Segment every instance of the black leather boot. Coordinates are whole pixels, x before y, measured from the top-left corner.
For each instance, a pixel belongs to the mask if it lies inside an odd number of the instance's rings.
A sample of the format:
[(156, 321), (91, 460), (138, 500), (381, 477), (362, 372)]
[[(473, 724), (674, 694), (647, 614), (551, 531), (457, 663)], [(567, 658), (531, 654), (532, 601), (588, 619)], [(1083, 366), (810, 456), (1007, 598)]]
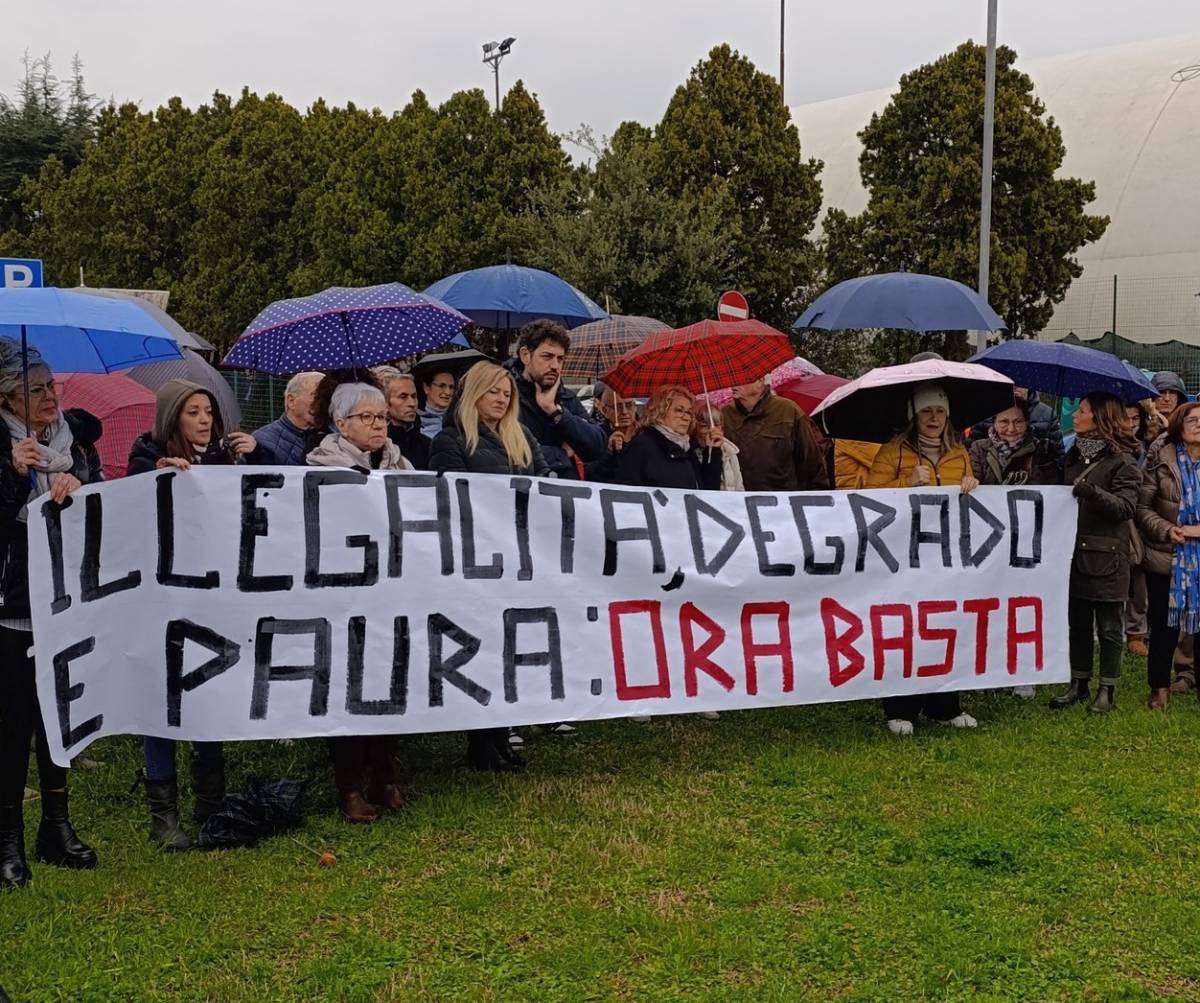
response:
[(193, 819), (197, 826), (201, 827), (211, 815), (220, 810), (225, 798), (226, 790), (226, 783), (224, 763), (212, 768), (200, 762), (193, 752), (190, 764), (194, 800)]
[(69, 869), (91, 869), (97, 866), (97, 855), (93, 849), (80, 840), (69, 820), (67, 791), (41, 791), (42, 818), (37, 835), (35, 850), (37, 859), (45, 863)]
[(486, 772), (509, 772), (516, 768), (500, 755), (494, 736), (494, 730), (486, 729), (467, 732), (468, 743), (467, 760), (471, 769)]
[(490, 731), (492, 744), (500, 758), (512, 768), (518, 770), (525, 768), (526, 760), (510, 745), (507, 728), (500, 728)]
[(182, 829), (179, 815), (177, 780), (153, 781), (146, 777), (143, 771), (139, 771), (139, 781), (144, 783), (150, 812), (149, 838), (163, 850), (169, 852), (181, 852), (192, 848), (192, 841)]
[(1089, 680), (1085, 679), (1072, 679), (1066, 691), (1051, 699), (1048, 705), (1050, 709), (1063, 709), (1088, 700), (1090, 696)]
[(1095, 714), (1106, 714), (1115, 708), (1115, 697), (1113, 685), (1103, 684), (1099, 686), (1097, 694), (1095, 698), (1088, 707), (1089, 712)]
[(31, 874), (26, 861), (24, 846), (24, 829), (22, 805), (0, 805), (0, 890), (26, 886), (31, 880)]

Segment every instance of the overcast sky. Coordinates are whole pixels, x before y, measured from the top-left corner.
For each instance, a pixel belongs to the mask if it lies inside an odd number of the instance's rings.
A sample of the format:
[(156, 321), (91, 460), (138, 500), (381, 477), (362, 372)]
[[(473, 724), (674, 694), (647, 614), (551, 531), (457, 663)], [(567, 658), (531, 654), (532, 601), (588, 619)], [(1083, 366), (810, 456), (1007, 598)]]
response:
[[(654, 124), (691, 67), (715, 44), (727, 41), (771, 73), (778, 71), (779, 0), (587, 0), (511, 0), (507, 2), (366, 0), (0, 0), (0, 92), (11, 93), (23, 52), (51, 53), (64, 76), (74, 52), (82, 57), (90, 91), (153, 108), (175, 94), (195, 106), (217, 89), (236, 94), (244, 84), (260, 92), (276, 91), (301, 108), (316, 98), (395, 110), (419, 87), (436, 103), (462, 88), (493, 87), (489, 69), (481, 63), (481, 43), (513, 34), (518, 41), (501, 67), (501, 87), (519, 77), (539, 96), (553, 130), (566, 131), (586, 122), (605, 135), (626, 118)], [(987, 0), (787, 0), (786, 94), (792, 105), (893, 85), (900, 74), (972, 37), (985, 40)], [(1000, 0), (999, 35), (1026, 59), (1195, 31), (1200, 27), (1200, 4), (1187, 0)]]

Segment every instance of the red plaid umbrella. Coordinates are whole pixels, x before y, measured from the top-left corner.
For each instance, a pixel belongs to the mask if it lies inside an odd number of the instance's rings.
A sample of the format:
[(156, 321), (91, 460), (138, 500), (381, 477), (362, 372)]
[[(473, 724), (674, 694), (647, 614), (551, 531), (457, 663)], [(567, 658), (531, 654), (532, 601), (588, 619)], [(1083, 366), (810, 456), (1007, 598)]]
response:
[(133, 442), (139, 435), (153, 428), (156, 407), (155, 393), (121, 373), (104, 374), (78, 373), (74, 374), (56, 374), (56, 379), (61, 385), (59, 399), (62, 409), (80, 408), (94, 414), (103, 423), (103, 433), (97, 445), (106, 481), (125, 476), (129, 453)]
[(591, 381), (612, 369), (625, 353), (639, 346), (651, 335), (669, 329), (668, 325), (654, 318), (639, 316), (614, 315), (606, 319), (584, 324), (571, 332), (571, 348), (563, 367), (562, 379)]
[(639, 347), (626, 353), (602, 380), (624, 397), (648, 396), (664, 385), (680, 384), (694, 394), (705, 393), (708, 389), (743, 384), (758, 379), (794, 357), (794, 352), (786, 335), (757, 320), (750, 319), (732, 322), (705, 320), (687, 327), (654, 333)]

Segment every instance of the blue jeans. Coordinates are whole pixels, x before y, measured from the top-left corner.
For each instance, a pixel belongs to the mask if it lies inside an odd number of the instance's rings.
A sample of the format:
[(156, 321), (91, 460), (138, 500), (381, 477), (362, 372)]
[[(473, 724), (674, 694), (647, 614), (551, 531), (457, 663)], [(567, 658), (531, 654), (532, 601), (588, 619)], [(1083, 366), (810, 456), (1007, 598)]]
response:
[[(176, 740), (146, 736), (144, 740), (145, 771), (147, 779), (152, 782), (160, 782), (173, 780), (177, 777), (176, 754)], [(223, 751), (222, 744), (218, 742), (194, 742), (192, 746), (192, 756), (197, 762), (215, 769), (223, 765)]]

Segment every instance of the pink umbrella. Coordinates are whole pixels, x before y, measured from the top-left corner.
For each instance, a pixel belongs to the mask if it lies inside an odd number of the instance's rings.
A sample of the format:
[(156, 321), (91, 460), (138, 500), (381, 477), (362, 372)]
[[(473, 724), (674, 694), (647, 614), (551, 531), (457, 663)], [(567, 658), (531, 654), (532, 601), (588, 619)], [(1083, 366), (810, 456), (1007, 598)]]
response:
[(814, 409), (813, 414), (826, 433), (832, 437), (883, 443), (889, 441), (910, 419), (909, 409), (914, 391), (922, 384), (938, 383), (948, 396), (950, 421), (958, 429), (966, 428), (1014, 405), (1013, 382), (1007, 377), (981, 365), (932, 359), (916, 363), (872, 369), (861, 377), (833, 391)]
[[(779, 392), (780, 385), (803, 377), (825, 375), (821, 369), (806, 359), (798, 356), (773, 369), (768, 377), (772, 388)], [(720, 388), (712, 391), (709, 395), (709, 401), (713, 407), (724, 407), (733, 401), (733, 388)]]
[(121, 373), (102, 374), (77, 373), (55, 375), (61, 386), (59, 398), (62, 409), (80, 408), (96, 416), (103, 423), (103, 433), (97, 445), (106, 481), (125, 476), (130, 447), (137, 436), (152, 428), (155, 420), (155, 393)]

